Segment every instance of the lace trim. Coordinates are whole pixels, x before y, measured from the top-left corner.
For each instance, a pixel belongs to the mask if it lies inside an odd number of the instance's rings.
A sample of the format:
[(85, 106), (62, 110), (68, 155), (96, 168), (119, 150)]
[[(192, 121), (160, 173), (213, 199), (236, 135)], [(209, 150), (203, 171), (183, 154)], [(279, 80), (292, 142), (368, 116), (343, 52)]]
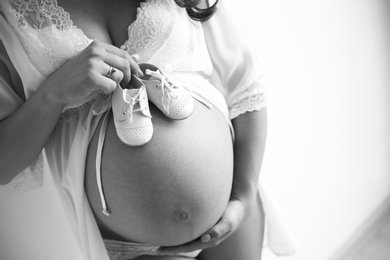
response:
[(129, 52), (131, 55), (137, 53), (140, 58), (140, 62), (144, 62), (151, 63), (166, 71), (172, 70), (173, 67), (183, 69), (178, 63), (182, 64), (184, 61), (188, 62), (188, 60), (194, 59), (193, 54), (194, 49), (192, 35), (194, 29), (190, 27), (193, 26), (185, 10), (179, 7), (171, 0), (150, 0), (142, 2), (137, 10), (137, 18), (128, 28), (128, 39), (121, 48)]
[(264, 93), (262, 93), (257, 95), (248, 97), (233, 105), (229, 110), (229, 115), (230, 119), (232, 119), (238, 116), (247, 112), (258, 111), (259, 111), (263, 108), (266, 107), (266, 103)]
[(5, 185), (0, 185), (0, 191), (13, 192), (23, 192), (41, 187), (43, 184), (43, 157), (41, 152), (37, 160), (16, 176), (14, 178), (11, 182)]
[(128, 28), (128, 39), (122, 47), (131, 54), (135, 54), (136, 53), (140, 55), (140, 61), (149, 61), (155, 52), (160, 48), (163, 43), (160, 39), (168, 39), (174, 25), (175, 19), (172, 18), (173, 13), (169, 4), (167, 4), (167, 0), (149, 0), (151, 1), (142, 2), (137, 10), (137, 18)]
[(15, 28), (18, 35), (27, 54), (34, 65), (43, 75), (47, 76), (60, 67), (65, 62), (80, 52), (89, 45), (91, 41), (85, 35), (78, 27), (74, 26), (69, 14), (63, 8), (58, 5), (56, 0), (10, 0), (9, 11), (11, 15), (10, 24)]
[(67, 30), (73, 26), (73, 22), (71, 21), (70, 16), (64, 9), (57, 4), (57, 0), (9, 0), (14, 10), (13, 11), (14, 14), (19, 27), (24, 28), (30, 26), (37, 29), (40, 29), (54, 25), (58, 30)]

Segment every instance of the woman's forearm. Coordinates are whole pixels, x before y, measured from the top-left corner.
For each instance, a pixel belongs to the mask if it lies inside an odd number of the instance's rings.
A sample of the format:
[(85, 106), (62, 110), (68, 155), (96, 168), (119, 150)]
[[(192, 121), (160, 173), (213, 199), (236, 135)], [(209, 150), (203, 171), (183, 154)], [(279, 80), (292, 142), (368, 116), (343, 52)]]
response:
[(60, 116), (62, 109), (62, 105), (50, 101), (43, 89), (38, 89), (20, 108), (11, 115), (0, 122), (0, 184), (5, 184), (11, 181), (17, 174), (28, 166), (37, 158), (54, 128)]
[(240, 199), (253, 198), (257, 193), (258, 181), (264, 153), (267, 131), (267, 110), (264, 108), (259, 111), (245, 113), (232, 120), (235, 131), (234, 158), (234, 175), (232, 197)]

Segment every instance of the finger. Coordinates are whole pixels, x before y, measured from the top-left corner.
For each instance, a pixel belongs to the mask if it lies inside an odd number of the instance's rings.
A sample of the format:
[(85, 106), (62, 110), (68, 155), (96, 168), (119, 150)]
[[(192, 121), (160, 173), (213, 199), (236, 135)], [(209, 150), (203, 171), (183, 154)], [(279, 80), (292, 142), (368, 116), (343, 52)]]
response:
[(230, 201), (223, 215), (217, 224), (213, 227), (207, 232), (201, 236), (201, 240), (204, 244), (210, 241), (224, 236), (229, 235), (238, 227), (242, 220), (243, 216), (243, 208), (240, 202), (234, 201)]
[(104, 71), (106, 71), (102, 73), (102, 75), (114, 81), (118, 84), (123, 80), (124, 75), (122, 71), (115, 68), (115, 67), (105, 64), (104, 67)]
[(202, 235), (200, 239), (202, 243), (208, 243), (209, 241), (217, 239), (229, 234), (230, 233), (235, 229), (236, 224), (234, 220), (221, 219), (216, 226), (215, 226), (203, 235)]
[(129, 56), (137, 63), (139, 63), (140, 59), (139, 55), (138, 54), (134, 54)]
[(118, 83), (122, 82), (125, 86), (126, 85), (130, 82), (131, 78), (131, 69), (129, 61), (120, 57), (109, 53), (103, 57), (103, 61), (109, 66), (111, 66), (115, 68), (122, 73), (122, 78)]
[(157, 250), (160, 252), (166, 254), (175, 254), (185, 252), (190, 252), (198, 250), (201, 250), (209, 247), (211, 247), (201, 242), (200, 239), (196, 239), (198, 240), (195, 240), (186, 244), (181, 245), (177, 246), (169, 247), (161, 247)]
[(96, 81), (97, 83), (93, 86), (94, 90), (101, 92), (101, 93), (108, 94), (112, 92), (116, 89), (118, 83), (111, 79), (101, 75), (97, 75), (96, 77)]
[(215, 246), (217, 245), (230, 235), (234, 229), (235, 220), (231, 221), (230, 218), (225, 217), (220, 220), (216, 225), (198, 239), (185, 244), (173, 247), (163, 247), (159, 249), (169, 254), (173, 253), (184, 252), (188, 252)]
[(142, 73), (136, 61), (125, 51), (112, 45), (105, 43), (103, 43), (104, 47), (107, 52), (123, 58), (124, 59), (129, 62), (131, 72), (138, 76), (144, 76), (139, 74)]
[(202, 250), (207, 248), (214, 247), (218, 245), (228, 237), (229, 236), (225, 235), (206, 243), (202, 242), (201, 239), (197, 239), (188, 243), (182, 245), (170, 247), (159, 247), (158, 251), (165, 254), (175, 254), (185, 252), (190, 252), (198, 250)]
[(129, 84), (131, 77), (132, 72), (138, 76), (144, 76), (138, 65), (130, 56), (127, 52), (112, 45), (96, 40), (90, 44), (90, 50), (92, 50), (92, 54), (98, 56), (106, 63), (122, 71), (123, 77), (121, 83), (122, 86), (125, 87)]

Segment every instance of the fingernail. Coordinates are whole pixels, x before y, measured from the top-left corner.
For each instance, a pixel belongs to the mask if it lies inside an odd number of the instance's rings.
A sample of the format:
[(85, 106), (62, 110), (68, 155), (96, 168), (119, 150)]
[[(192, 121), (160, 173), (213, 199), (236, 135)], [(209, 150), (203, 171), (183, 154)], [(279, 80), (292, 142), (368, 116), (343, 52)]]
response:
[(138, 69), (138, 76), (143, 77), (144, 75), (144, 74), (141, 69)]
[(211, 240), (211, 236), (208, 234), (207, 234), (203, 236), (202, 235), (201, 240), (204, 244), (205, 243), (209, 242)]
[(129, 56), (134, 59), (138, 64), (139, 60), (139, 55), (138, 54), (134, 54)]

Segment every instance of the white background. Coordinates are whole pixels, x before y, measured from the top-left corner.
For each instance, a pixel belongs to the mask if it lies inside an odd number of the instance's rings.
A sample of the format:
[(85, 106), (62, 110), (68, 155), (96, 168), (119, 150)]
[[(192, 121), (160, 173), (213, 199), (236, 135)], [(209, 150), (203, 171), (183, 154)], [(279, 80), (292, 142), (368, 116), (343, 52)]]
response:
[[(297, 254), (284, 260), (330, 260), (375, 212), (384, 203), (389, 203), (390, 193), (390, 8), (389, 1), (380, 0), (242, 0), (231, 2), (236, 6), (268, 75), (268, 93), (269, 135), (261, 178), (277, 206), (299, 249)], [(271, 254), (265, 253), (263, 260), (275, 259)]]

